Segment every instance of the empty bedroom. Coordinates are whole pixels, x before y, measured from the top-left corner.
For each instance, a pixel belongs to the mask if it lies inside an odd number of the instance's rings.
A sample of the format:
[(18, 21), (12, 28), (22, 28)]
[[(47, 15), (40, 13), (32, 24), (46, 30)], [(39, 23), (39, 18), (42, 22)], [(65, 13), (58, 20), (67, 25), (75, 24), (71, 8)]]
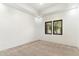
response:
[(79, 25), (78, 27), (79, 23), (79, 3), (0, 3), (0, 56), (79, 56)]

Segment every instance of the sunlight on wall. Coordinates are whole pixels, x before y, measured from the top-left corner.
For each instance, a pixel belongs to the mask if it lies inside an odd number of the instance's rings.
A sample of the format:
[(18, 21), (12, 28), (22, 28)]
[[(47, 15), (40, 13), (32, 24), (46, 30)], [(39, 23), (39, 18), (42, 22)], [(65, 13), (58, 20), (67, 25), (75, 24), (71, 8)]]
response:
[(44, 5), (46, 3), (40, 3), (40, 5)]
[(4, 5), (2, 4), (0, 4), (0, 11), (4, 11), (6, 9)]
[(38, 16), (35, 18), (35, 22), (37, 23), (41, 23), (43, 21), (42, 17)]
[(69, 15), (76, 15), (74, 14), (78, 13), (78, 7), (74, 9), (73, 9), (68, 12)]

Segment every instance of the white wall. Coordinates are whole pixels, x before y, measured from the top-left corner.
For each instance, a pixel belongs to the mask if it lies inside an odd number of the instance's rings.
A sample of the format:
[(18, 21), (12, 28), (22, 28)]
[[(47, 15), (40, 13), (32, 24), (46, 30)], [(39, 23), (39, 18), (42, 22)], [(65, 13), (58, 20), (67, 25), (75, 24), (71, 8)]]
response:
[(1, 50), (14, 47), (22, 44), (30, 42), (36, 40), (36, 38), (37, 38), (35, 33), (36, 29), (34, 17), (20, 11), (10, 7), (3, 5), (5, 4), (0, 4), (0, 50)]
[[(46, 16), (44, 16), (43, 28), (42, 37), (41, 39), (44, 40), (54, 42), (63, 44), (72, 46), (79, 47), (79, 8), (75, 8), (73, 9), (61, 12), (53, 13), (55, 14), (50, 14)], [(54, 34), (50, 35), (45, 35), (44, 27), (45, 28), (44, 26), (46, 25), (44, 24), (46, 20), (47, 21), (53, 20), (51, 21), (55, 20), (59, 20), (57, 19), (63, 19), (63, 35), (52, 35)], [(48, 11), (49, 11), (49, 10), (48, 9)]]
[(43, 35), (41, 35), (43, 31), (43, 23), (44, 21), (42, 17), (41, 16), (37, 16), (35, 19), (36, 26), (35, 24), (36, 28), (36, 32), (35, 30), (36, 35), (38, 38), (38, 40), (41, 40), (41, 36)]

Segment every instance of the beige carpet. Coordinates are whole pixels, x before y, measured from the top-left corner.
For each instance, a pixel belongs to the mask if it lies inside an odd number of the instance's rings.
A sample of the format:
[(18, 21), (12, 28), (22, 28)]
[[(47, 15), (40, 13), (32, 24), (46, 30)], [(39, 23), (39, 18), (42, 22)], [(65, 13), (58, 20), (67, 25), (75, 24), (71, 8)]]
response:
[(0, 55), (5, 56), (71, 56), (69, 55), (74, 56), (79, 56), (79, 49), (77, 48), (65, 45), (54, 43), (49, 42), (45, 41), (42, 41), (38, 40), (40, 41), (30, 42), (32, 43), (22, 45), (14, 48), (8, 49), (4, 51), (0, 51)]

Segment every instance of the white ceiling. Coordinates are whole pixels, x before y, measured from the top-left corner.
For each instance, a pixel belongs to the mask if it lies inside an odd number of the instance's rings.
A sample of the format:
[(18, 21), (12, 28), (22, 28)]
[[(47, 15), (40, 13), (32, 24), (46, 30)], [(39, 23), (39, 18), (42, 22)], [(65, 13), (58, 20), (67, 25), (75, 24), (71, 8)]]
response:
[(27, 5), (37, 10), (38, 11), (42, 11), (50, 7), (52, 7), (56, 5), (58, 3), (28, 3), (25, 5)]
[(78, 7), (79, 5), (78, 3), (46, 3), (42, 4), (38, 3), (6, 3), (8, 4), (4, 4), (10, 6), (19, 10), (30, 14), (34, 16), (43, 15), (47, 15), (48, 14), (57, 12), (70, 9)]

